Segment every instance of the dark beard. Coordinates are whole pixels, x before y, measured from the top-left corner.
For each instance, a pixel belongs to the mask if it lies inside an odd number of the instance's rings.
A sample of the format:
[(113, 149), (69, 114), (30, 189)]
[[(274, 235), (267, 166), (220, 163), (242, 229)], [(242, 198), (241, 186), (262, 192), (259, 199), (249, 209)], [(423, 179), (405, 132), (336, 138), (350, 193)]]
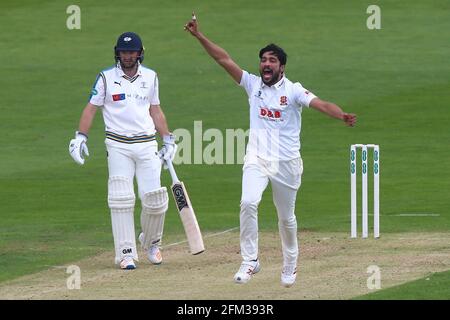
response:
[(125, 66), (123, 62), (121, 60), (120, 63), (122, 70), (127, 70), (127, 71), (135, 69), (137, 65), (138, 61), (137, 59), (130, 67)]
[(260, 75), (262, 80), (265, 85), (270, 86), (274, 85), (276, 83), (280, 80), (280, 76), (281, 74), (280, 72), (276, 73), (274, 72), (272, 75), (271, 79), (267, 82), (264, 80), (264, 73), (262, 72), (260, 72)]

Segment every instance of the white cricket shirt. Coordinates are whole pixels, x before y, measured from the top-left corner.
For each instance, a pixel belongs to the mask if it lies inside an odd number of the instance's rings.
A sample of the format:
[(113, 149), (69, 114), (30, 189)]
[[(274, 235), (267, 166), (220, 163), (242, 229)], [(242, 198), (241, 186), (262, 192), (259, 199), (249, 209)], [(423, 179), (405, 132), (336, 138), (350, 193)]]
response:
[(121, 142), (128, 143), (136, 143), (141, 142), (154, 141), (156, 132), (153, 120), (148, 112), (151, 105), (160, 105), (157, 73), (152, 70), (139, 64), (136, 75), (132, 77), (127, 76), (122, 70), (119, 63), (113, 67), (100, 72), (93, 87), (90, 98), (90, 103), (102, 108), (107, 138)]
[(250, 130), (249, 141), (247, 147), (246, 156), (256, 156), (266, 160), (274, 161), (279, 160), (283, 161), (294, 159), (300, 157), (300, 151), (301, 113), (303, 107), (309, 107), (309, 104), (316, 96), (297, 82), (293, 83), (284, 76), (280, 81), (269, 87), (263, 83), (261, 77), (243, 71), (240, 84), (246, 91), (249, 97), (250, 115)]

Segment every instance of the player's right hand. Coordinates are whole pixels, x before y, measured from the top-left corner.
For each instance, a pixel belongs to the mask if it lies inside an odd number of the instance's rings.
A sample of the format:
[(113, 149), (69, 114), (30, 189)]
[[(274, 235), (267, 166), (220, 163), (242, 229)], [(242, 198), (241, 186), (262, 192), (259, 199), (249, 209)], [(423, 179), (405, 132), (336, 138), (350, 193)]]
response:
[(86, 143), (87, 141), (87, 136), (77, 131), (75, 134), (75, 138), (70, 141), (69, 146), (69, 152), (74, 161), (80, 165), (83, 165), (85, 161), (84, 155), (89, 156), (89, 153), (88, 148)]
[(343, 121), (347, 124), (345, 125), (353, 127), (356, 123), (356, 121), (357, 119), (355, 114), (344, 113), (343, 116)]
[(192, 35), (196, 36), (198, 33), (198, 28), (197, 19), (195, 14), (193, 11), (191, 20), (186, 23), (184, 27), (185, 32), (186, 31), (189, 31)]

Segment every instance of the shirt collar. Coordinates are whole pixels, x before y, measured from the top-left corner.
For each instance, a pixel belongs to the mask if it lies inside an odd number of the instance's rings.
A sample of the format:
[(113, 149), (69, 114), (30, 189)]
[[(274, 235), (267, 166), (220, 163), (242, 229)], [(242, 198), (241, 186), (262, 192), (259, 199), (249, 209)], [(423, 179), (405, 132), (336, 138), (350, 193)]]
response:
[(271, 88), (273, 87), (278, 90), (279, 89), (284, 85), (285, 81), (285, 75), (283, 74), (282, 78), (276, 83), (273, 85), (269, 87), (270, 86), (267, 86), (261, 79), (261, 88), (266, 88), (264, 87)]

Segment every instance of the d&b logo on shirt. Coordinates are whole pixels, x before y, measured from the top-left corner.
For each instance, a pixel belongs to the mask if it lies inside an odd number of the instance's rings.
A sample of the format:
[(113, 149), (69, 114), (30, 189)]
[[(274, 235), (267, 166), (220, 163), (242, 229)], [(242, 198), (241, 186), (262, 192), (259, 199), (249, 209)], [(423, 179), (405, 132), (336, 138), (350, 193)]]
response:
[(259, 114), (260, 118), (263, 118), (267, 120), (278, 121), (283, 121), (282, 116), (282, 112), (279, 110), (272, 110), (266, 107), (262, 107), (260, 108), (260, 112)]

